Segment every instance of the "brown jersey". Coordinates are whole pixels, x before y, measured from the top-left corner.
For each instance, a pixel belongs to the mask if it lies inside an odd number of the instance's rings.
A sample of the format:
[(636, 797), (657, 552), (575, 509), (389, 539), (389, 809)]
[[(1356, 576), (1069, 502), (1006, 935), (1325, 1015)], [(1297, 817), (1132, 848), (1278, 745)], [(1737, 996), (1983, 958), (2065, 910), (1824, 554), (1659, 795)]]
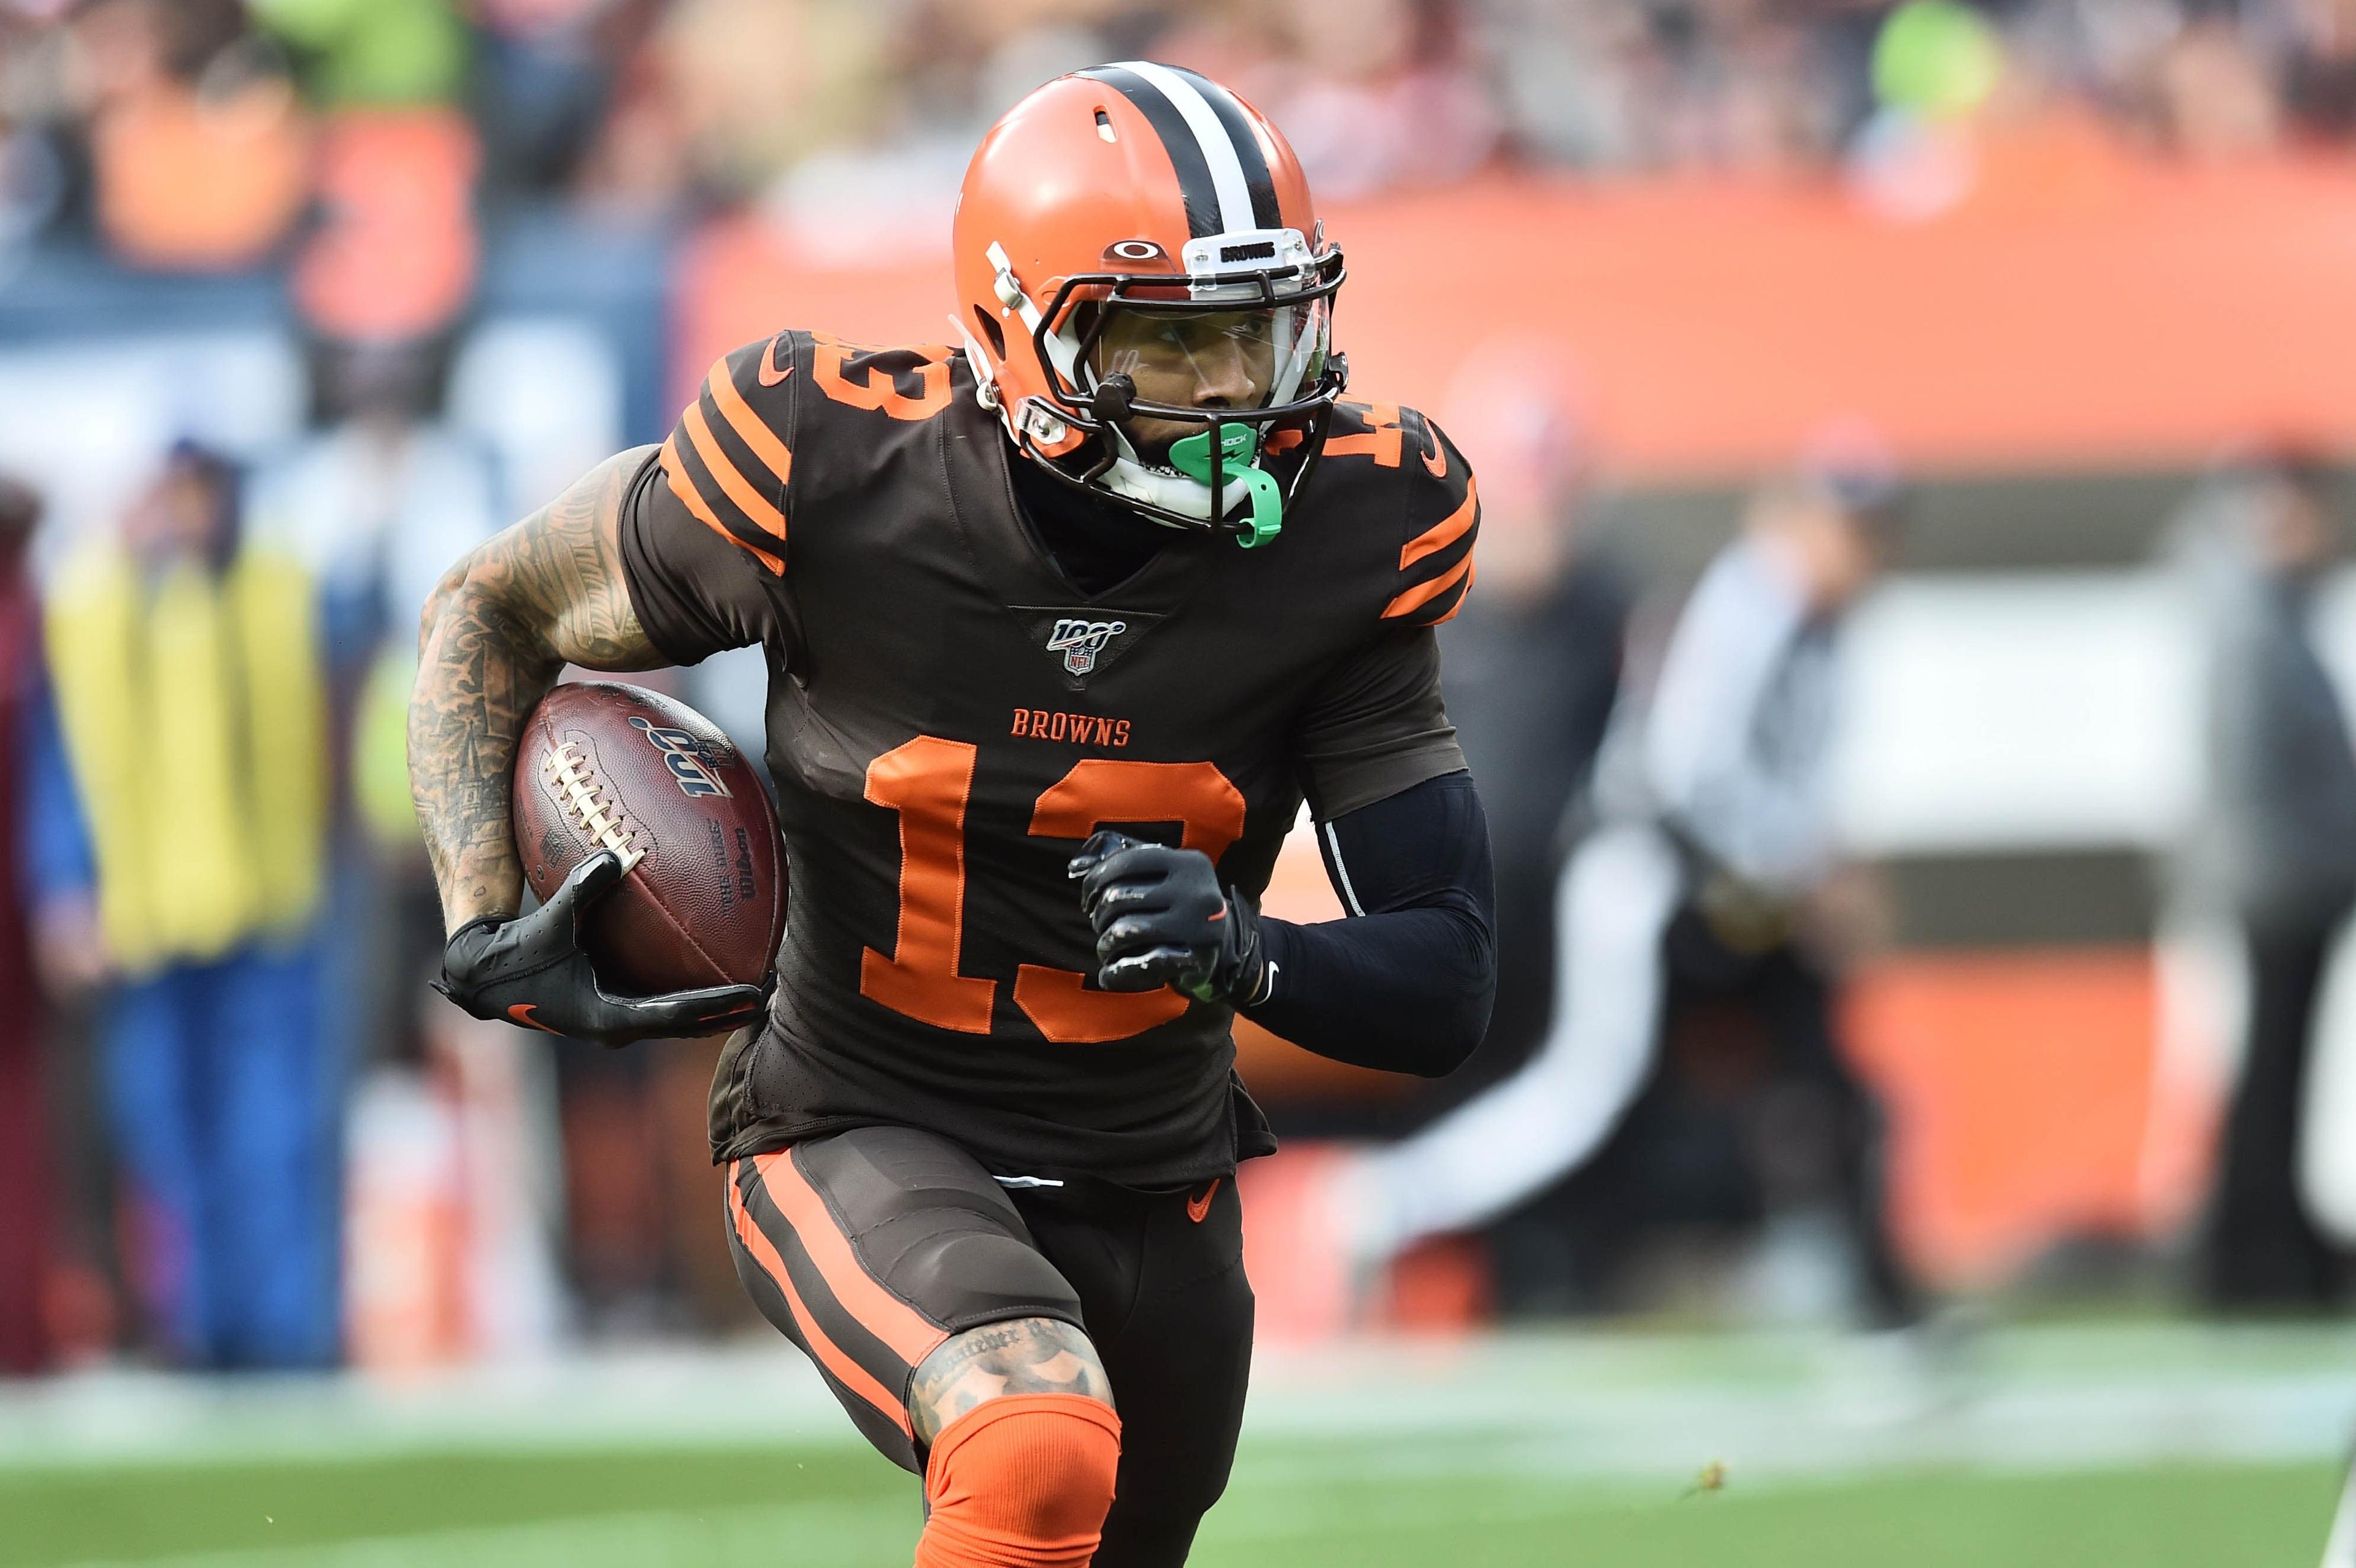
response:
[(770, 667), (766, 744), (792, 874), (777, 991), (766, 1024), (723, 1058), (712, 1101), (714, 1156), (736, 1158), (852, 1125), (903, 1124), (950, 1136), (998, 1174), (1082, 1173), (1136, 1187), (1172, 1187), (1220, 1175), (1274, 1143), (1234, 1074), (1230, 1009), (1176, 993), (1108, 994), (1094, 983), (1093, 938), (1066, 863), (1099, 825), (1202, 849), (1228, 883), (1258, 895), (1304, 796), (1319, 818), (1339, 816), (1464, 765), (1441, 704), (1433, 624), (1453, 613), (1470, 583), (1477, 509), (1468, 464), (1429, 421), (1397, 406), (1342, 404), (1323, 460), (1272, 545), (1246, 551), (1230, 538), (1182, 533), (1116, 587), (1086, 595), (1061, 573), (1017, 510), (1000, 418), (980, 405), (963, 354), (938, 347), (863, 350), (819, 334), (787, 332), (725, 357), (633, 486), (621, 533), (629, 593), (654, 645), (683, 665), (732, 646), (764, 645)]

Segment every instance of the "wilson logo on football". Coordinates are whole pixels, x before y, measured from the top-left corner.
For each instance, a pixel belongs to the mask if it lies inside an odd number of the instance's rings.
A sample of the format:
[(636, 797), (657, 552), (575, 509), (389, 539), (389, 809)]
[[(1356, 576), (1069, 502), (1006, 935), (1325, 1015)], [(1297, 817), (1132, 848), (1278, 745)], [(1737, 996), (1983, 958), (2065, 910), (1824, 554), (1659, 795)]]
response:
[(1085, 676), (1094, 669), (1097, 660), (1111, 639), (1128, 629), (1123, 621), (1093, 622), (1080, 618), (1059, 618), (1045, 645), (1048, 652), (1063, 652), (1065, 667), (1075, 676)]
[(659, 725), (641, 716), (632, 715), (628, 722), (645, 735), (664, 756), (667, 766), (683, 794), (691, 798), (731, 795), (731, 792), (704, 760), (695, 737), (681, 730)]

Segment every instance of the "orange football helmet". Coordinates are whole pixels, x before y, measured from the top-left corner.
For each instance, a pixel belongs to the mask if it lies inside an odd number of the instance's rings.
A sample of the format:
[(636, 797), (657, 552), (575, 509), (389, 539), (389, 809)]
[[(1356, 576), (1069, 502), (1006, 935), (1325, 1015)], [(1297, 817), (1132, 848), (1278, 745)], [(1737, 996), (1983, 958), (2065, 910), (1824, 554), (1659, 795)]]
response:
[[(1345, 275), (1341, 250), (1323, 237), (1297, 155), (1269, 120), (1226, 89), (1190, 70), (1143, 61), (1098, 67), (1051, 81), (1015, 104), (984, 137), (964, 177), (953, 233), (958, 316), (985, 403), (999, 409), (1018, 452), (1069, 485), (1105, 495), (1167, 526), (1237, 534), (1248, 546), (1271, 539), (1315, 464), (1347, 368), (1331, 347), (1331, 304)], [(1126, 307), (1162, 315), (1243, 315), (1272, 351), (1270, 386), (1258, 408), (1200, 408), (1143, 400), (1128, 375), (1100, 368), (1095, 350), (1108, 322)], [(1158, 455), (1133, 436), (1132, 416), (1200, 429)]]

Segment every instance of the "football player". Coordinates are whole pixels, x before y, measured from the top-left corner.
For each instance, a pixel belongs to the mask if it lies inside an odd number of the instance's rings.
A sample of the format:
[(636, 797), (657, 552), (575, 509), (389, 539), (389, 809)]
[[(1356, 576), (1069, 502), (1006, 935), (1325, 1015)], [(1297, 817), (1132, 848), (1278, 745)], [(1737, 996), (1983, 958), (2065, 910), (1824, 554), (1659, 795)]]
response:
[[(1244, 1401), (1252, 1318), (1233, 1171), (1274, 1141), (1232, 1068), (1237, 1012), (1316, 1052), (1383, 1070), (1445, 1073), (1480, 1041), (1494, 987), (1489, 850), (1480, 805), (1442, 708), (1433, 627), (1471, 586), (1478, 508), (1467, 462), (1430, 421), (1398, 404), (1347, 401), (1329, 329), (1344, 268), (1284, 137), (1249, 105), (1198, 74), (1142, 61), (1078, 72), (1033, 91), (988, 133), (966, 176), (954, 228), (958, 344), (874, 348), (786, 330), (722, 357), (663, 446), (623, 453), (453, 569), (427, 610), (410, 740), (416, 795), (446, 907), (445, 990), (482, 1018), (528, 1004), (538, 1019), (606, 1043), (731, 1029), (710, 1103), (737, 1270), (765, 1315), (811, 1357), (861, 1432), (925, 1484), (924, 1567), (1179, 1564), (1228, 1474)], [(508, 787), (520, 726), (562, 668), (648, 669), (757, 644), (770, 661), (767, 746), (793, 876), (775, 987), (626, 998), (604, 993), (573, 938), (574, 916), (622, 872), (595, 857), (543, 909), (522, 918)], [(1349, 919), (1314, 925), (1259, 918), (1256, 900), (1305, 796)]]

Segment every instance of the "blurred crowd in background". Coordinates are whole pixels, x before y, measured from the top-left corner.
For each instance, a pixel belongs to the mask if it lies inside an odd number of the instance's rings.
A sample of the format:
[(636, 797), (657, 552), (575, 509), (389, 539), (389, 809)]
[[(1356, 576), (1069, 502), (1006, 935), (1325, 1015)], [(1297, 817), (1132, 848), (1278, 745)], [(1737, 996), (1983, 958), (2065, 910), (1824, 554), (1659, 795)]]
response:
[[(0, 0), (0, 1371), (142, 1356), (188, 1367), (417, 1366), (602, 1335), (718, 1331), (744, 1322), (699, 1133), (710, 1045), (605, 1055), (477, 1025), (427, 997), (440, 922), (408, 805), (402, 729), (416, 612), (444, 565), (615, 448), (662, 437), (676, 405), (673, 283), (700, 222), (745, 215), (815, 255), (932, 254), (975, 136), (1031, 85), (1104, 59), (1166, 59), (1226, 80), (1285, 126), (1324, 201), (1359, 201), (1505, 172), (1577, 183), (1678, 176), (1843, 184), (1901, 221), (1937, 210), (1985, 159), (2086, 147), (2208, 164), (2356, 140), (2356, 4), (2349, 0)], [(1884, 1109), (1840, 1042), (1841, 971), (1887, 913), (1837, 846), (1826, 759), (1843, 685), (1834, 634), (1902, 545), (1907, 487), (1868, 428), (1835, 432), (1751, 495), (1707, 570), (1609, 545), (1611, 501), (1574, 400), (1512, 399), (1474, 377), (1445, 411), (1488, 498), (1481, 592), (1448, 634), (1449, 690), (1496, 831), (1505, 975), (1492, 1045), (1463, 1080), (1408, 1101), (1280, 1104), (1287, 1128), (1359, 1140), (1322, 1183), (1353, 1278), (1496, 1220), (1500, 1280), (1468, 1312), (1602, 1309), (1660, 1297), (1634, 1260), (1646, 1229), (1702, 1221), (1771, 1237), (1748, 1300), (1785, 1315), (1910, 1323), (1922, 1301), (1887, 1225)], [(2245, 934), (2254, 1022), (2198, 1279), (2212, 1303), (2318, 1309), (2339, 1299), (2339, 1254), (2301, 1208), (2292, 1154), (2325, 955), (2356, 891), (2356, 758), (2308, 615), (2338, 547), (2329, 453), (2282, 449), (2221, 468), (2180, 527), (2216, 660), (2213, 825), (2180, 876)], [(749, 740), (760, 724), (760, 665), (717, 661), (677, 688)], [(1732, 1009), (1765, 1046), (1672, 1053), (1665, 1040)]]
[(14, 0), (0, 8), (0, 251), (58, 238), (91, 238), (140, 264), (230, 268), (266, 258), (364, 174), (348, 116), (373, 110), (444, 108), (472, 127), (467, 144), (412, 153), (497, 197), (552, 198), (615, 221), (657, 221), (721, 202), (856, 208), (955, 176), (979, 132), (1029, 83), (1107, 58), (1147, 56), (1187, 63), (1234, 84), (1282, 123), (1328, 198), (1455, 179), (1494, 161), (1598, 174), (1858, 170), (1917, 157), (1966, 116), (2014, 139), (2099, 136), (2194, 157), (2225, 156), (2356, 133), (2356, 10), (2341, 0), (1370, 0), (1172, 5), (1163, 0), (1024, 0), (984, 6), (913, 0)]

